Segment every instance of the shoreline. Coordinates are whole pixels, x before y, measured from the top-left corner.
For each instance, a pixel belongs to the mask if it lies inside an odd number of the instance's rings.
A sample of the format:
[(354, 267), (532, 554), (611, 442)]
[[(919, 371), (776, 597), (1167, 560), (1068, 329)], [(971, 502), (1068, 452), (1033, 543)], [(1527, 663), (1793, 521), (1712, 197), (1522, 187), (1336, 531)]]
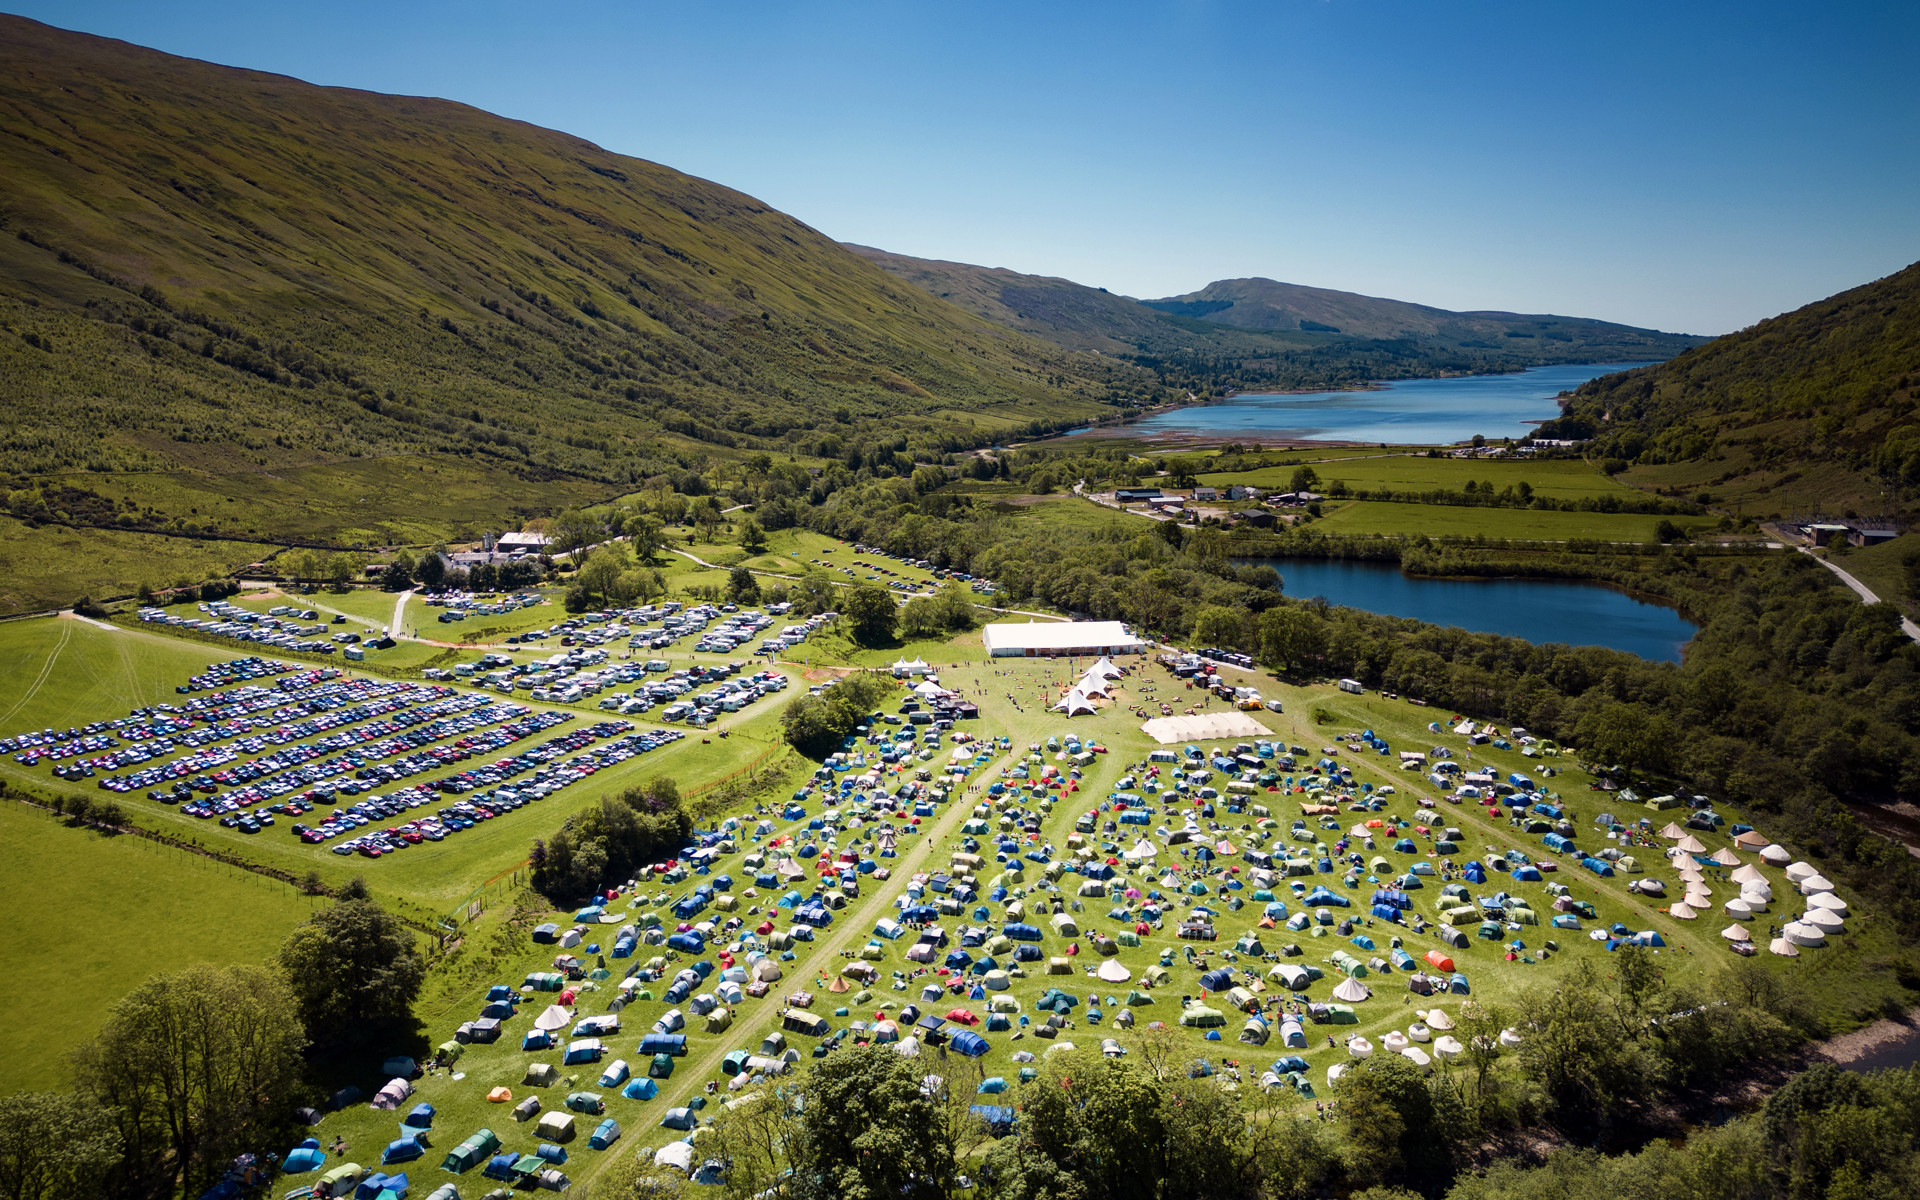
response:
[[(1350, 386), (1282, 388), (1231, 391), (1217, 397), (1154, 407), (1104, 424), (1097, 422), (1084, 428), (1025, 443), (1037, 445), (1103, 436), (1116, 440), (1131, 441), (1157, 448), (1196, 449), (1231, 443), (1260, 448), (1289, 450), (1318, 447), (1333, 449), (1373, 448), (1390, 449), (1464, 444), (1465, 439), (1448, 442), (1383, 442), (1373, 440), (1278, 437), (1258, 433), (1204, 434), (1192, 431), (1143, 433), (1127, 432), (1147, 419), (1191, 409), (1214, 407), (1244, 398), (1294, 396), (1328, 396), (1389, 390), (1400, 384), (1519, 376), (1532, 371), (1563, 367), (1613, 366), (1625, 371), (1649, 364), (1550, 363), (1509, 369), (1409, 377), (1405, 379), (1373, 380)], [(1550, 417), (1519, 422), (1536, 427), (1556, 418)]]

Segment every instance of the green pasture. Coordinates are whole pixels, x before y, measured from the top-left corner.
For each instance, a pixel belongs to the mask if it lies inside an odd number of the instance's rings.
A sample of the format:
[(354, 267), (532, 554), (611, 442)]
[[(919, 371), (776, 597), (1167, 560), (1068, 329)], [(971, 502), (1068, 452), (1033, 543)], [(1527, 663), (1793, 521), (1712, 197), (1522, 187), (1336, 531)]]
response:
[(1116, 510), (1075, 495), (1057, 495), (1048, 497), (1028, 498), (1032, 501), (1013, 507), (1009, 515), (1012, 519), (1023, 522), (1033, 522), (1075, 531), (1098, 532), (1117, 530), (1132, 536), (1150, 530), (1138, 515)]
[(0, 837), (8, 847), (10, 864), (0, 875), (0, 902), (9, 923), (0, 965), (15, 982), (0, 1001), (0, 1069), (8, 1090), (64, 1087), (69, 1077), (65, 1055), (99, 1029), (108, 1008), (132, 986), (152, 974), (197, 964), (260, 963), (272, 956), (289, 930), (308, 916), (316, 901), (275, 880), (141, 838), (103, 835), (16, 802), (0, 802)]
[[(1314, 490), (1324, 492), (1337, 480), (1357, 490), (1391, 489), (1397, 491), (1461, 491), (1469, 480), (1483, 486), (1491, 482), (1497, 491), (1525, 482), (1540, 496), (1569, 500), (1612, 495), (1631, 498), (1634, 491), (1580, 460), (1558, 460), (1429, 458), (1420, 454), (1352, 458), (1314, 467), (1322, 482)], [(1199, 476), (1202, 483), (1220, 486), (1239, 484), (1267, 488), (1289, 488), (1294, 466), (1283, 466), (1238, 473), (1220, 472)]]
[(1499, 539), (1558, 541), (1585, 539), (1626, 543), (1644, 543), (1656, 540), (1656, 529), (1661, 519), (1669, 519), (1687, 531), (1709, 528), (1718, 518), (1615, 514), (1417, 504), (1373, 501), (1348, 501), (1329, 508), (1326, 517), (1311, 527), (1325, 533), (1418, 537), (1483, 537)]
[(0, 613), (30, 611), (70, 606), (82, 597), (132, 595), (143, 582), (158, 586), (201, 582), (212, 576), (221, 576), (273, 552), (274, 547), (244, 542), (194, 540), (154, 534), (45, 525), (33, 528), (10, 517), (0, 517)]

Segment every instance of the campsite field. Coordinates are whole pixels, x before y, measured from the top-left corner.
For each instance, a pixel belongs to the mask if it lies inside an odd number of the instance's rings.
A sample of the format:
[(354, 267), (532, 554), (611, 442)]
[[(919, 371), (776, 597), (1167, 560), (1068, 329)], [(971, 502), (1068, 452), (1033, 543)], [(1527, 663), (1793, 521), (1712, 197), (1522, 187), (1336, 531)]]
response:
[[(67, 825), (53, 815), (10, 801), (0, 803), (0, 839), (7, 847), (10, 865), (0, 873), (0, 910), (7, 914), (8, 935), (0, 941), (0, 970), (16, 982), (0, 998), (0, 1080), (8, 1090), (64, 1087), (68, 1077), (66, 1054), (97, 1031), (109, 1006), (147, 975), (197, 964), (261, 963), (274, 954), (287, 933), (320, 903), (275, 880), (141, 838), (108, 835)], [(28, 986), (27, 980), (42, 980), (47, 987)]]
[[(983, 706), (983, 719), (966, 725), (967, 731), (984, 737), (1004, 733), (1014, 743), (1012, 752), (994, 751), (987, 765), (976, 768), (955, 800), (938, 808), (919, 833), (902, 840), (897, 858), (879, 860), (893, 875), (888, 881), (863, 876), (861, 891), (812, 942), (795, 943), (793, 960), (781, 964), (787, 974), (766, 997), (746, 1000), (732, 1010), (733, 1024), (723, 1033), (707, 1033), (701, 1020), (688, 1016), (689, 1051), (652, 1101), (630, 1100), (595, 1083), (601, 1068), (618, 1057), (640, 1072), (647, 1064), (634, 1052), (637, 1039), (671, 1007), (664, 1000), (638, 999), (621, 1010), (622, 1029), (608, 1040), (606, 1061), (594, 1067), (563, 1068), (559, 1084), (531, 1090), (549, 1107), (557, 1106), (568, 1092), (582, 1089), (603, 1095), (607, 1111), (627, 1131), (618, 1152), (657, 1146), (679, 1135), (657, 1128), (665, 1112), (702, 1094), (711, 1082), (724, 1098), (727, 1079), (718, 1069), (726, 1051), (753, 1048), (779, 1027), (784, 995), (802, 988), (815, 994), (810, 1010), (839, 1030), (855, 1019), (874, 1020), (911, 1002), (938, 1016), (962, 1007), (984, 1016), (987, 1004), (962, 992), (928, 1003), (919, 994), (931, 977), (903, 979), (901, 989), (891, 985), (895, 973), (916, 970), (903, 956), (912, 937), (891, 941), (872, 936), (877, 919), (892, 914), (909, 876), (943, 868), (951, 854), (966, 848), (962, 825), (988, 797), (980, 789), (1024, 756), (1026, 746), (1069, 731), (1107, 746), (1079, 780), (1080, 790), (1048, 806), (1039, 835), (1027, 844), (1054, 847), (1054, 857), (1065, 855), (1076, 817), (1110, 793), (1121, 777), (1143, 761), (1151, 745), (1124, 706), (1163, 697), (1182, 710), (1198, 697), (1156, 666), (1138, 666), (1113, 705), (1095, 717), (1069, 721), (1045, 711), (1045, 704), (1071, 676), (1067, 664), (974, 660), (943, 667), (942, 683), (960, 689)], [(1309, 1061), (1308, 1080), (1324, 1097), (1327, 1067), (1348, 1059), (1344, 1040), (1357, 1032), (1379, 1044), (1385, 1032), (1407, 1028), (1417, 1009), (1439, 1008), (1457, 1021), (1466, 997), (1448, 994), (1430, 999), (1409, 994), (1398, 972), (1367, 977), (1375, 997), (1357, 1005), (1357, 1025), (1307, 1025), (1308, 1047), (1289, 1051), (1273, 1040), (1261, 1048), (1237, 1041), (1244, 1018), (1227, 1009), (1220, 1042), (1206, 1041), (1202, 1031), (1178, 1027), (1183, 997), (1198, 998), (1201, 966), (1250, 967), (1264, 977), (1270, 963), (1231, 951), (1236, 937), (1252, 929), (1262, 906), (1253, 902), (1236, 911), (1218, 893), (1202, 901), (1188, 895), (1177, 901), (1164, 929), (1150, 934), (1139, 948), (1121, 947), (1115, 956), (1134, 977), (1126, 984), (1107, 984), (1088, 978), (1087, 971), (1102, 961), (1089, 940), (1095, 930), (1114, 932), (1132, 925), (1106, 916), (1107, 898), (1079, 900), (1072, 895), (1076, 874), (1063, 876), (1066, 893), (1043, 891), (1038, 866), (1029, 863), (1024, 882), (1013, 884), (1011, 899), (1025, 899), (1028, 920), (1046, 930), (1041, 946), (1044, 956), (1066, 956), (1068, 975), (1045, 974), (1045, 962), (1027, 966), (1002, 995), (1018, 1001), (1020, 1014), (1035, 1022), (1045, 1016), (1035, 1005), (1049, 987), (1059, 987), (1079, 999), (1068, 1025), (1053, 1042), (1013, 1031), (987, 1034), (991, 1051), (975, 1061), (924, 1050), (929, 1069), (968, 1089), (995, 1075), (1013, 1081), (1021, 1064), (1012, 1056), (1023, 1050), (1039, 1055), (1063, 1041), (1090, 1048), (1109, 1035), (1132, 1045), (1152, 1021), (1172, 1027), (1172, 1035), (1223, 1072), (1236, 1069), (1251, 1081), (1282, 1053), (1298, 1053)], [(1434, 794), (1422, 776), (1393, 770), (1394, 758), (1351, 754), (1342, 735), (1370, 728), (1398, 747), (1452, 746), (1458, 755), (1469, 751), (1463, 738), (1429, 732), (1427, 723), (1448, 714), (1375, 695), (1349, 696), (1324, 687), (1295, 688), (1267, 679), (1260, 686), (1285, 709), (1255, 714), (1278, 739), (1307, 747), (1309, 762), (1329, 747), (1354, 770), (1356, 782), (1397, 788), (1385, 812), (1374, 815), (1455, 825), (1461, 829), (1459, 858), (1482, 857), (1490, 850), (1520, 847), (1537, 859), (1552, 860), (1535, 837), (1527, 836), (1473, 804), (1440, 803), (1436, 811), (1416, 808), (1415, 796)], [(1718, 933), (1726, 918), (1710, 913), (1691, 921), (1676, 920), (1665, 912), (1668, 901), (1638, 897), (1625, 889), (1631, 875), (1602, 879), (1565, 860), (1540, 884), (1516, 883), (1498, 874), (1471, 890), (1477, 894), (1503, 890), (1526, 897), (1543, 919), (1552, 915), (1546, 881), (1566, 884), (1575, 898), (1595, 904), (1599, 920), (1584, 922), (1587, 931), (1620, 922), (1635, 930), (1657, 930), (1667, 944), (1659, 953), (1671, 976), (1700, 976), (1734, 960)], [(519, 1124), (483, 1098), (492, 1086), (506, 1086), (520, 1100), (530, 1093), (523, 1081), (529, 1062), (559, 1062), (558, 1052), (524, 1052), (518, 1046), (530, 1018), (552, 998), (536, 993), (523, 1007), (523, 1015), (508, 1022), (506, 1035), (493, 1046), (470, 1046), (457, 1065), (461, 1078), (440, 1071), (420, 1081), (417, 1098), (437, 1105), (445, 1135), (435, 1145), (450, 1144), (482, 1125), (494, 1129), (509, 1149), (530, 1151), (535, 1143), (530, 1126)], [(1466, 950), (1445, 950), (1470, 980), (1474, 1002), (1507, 1005), (1526, 988), (1558, 986), (1576, 960), (1608, 954), (1583, 931), (1552, 930), (1543, 924), (1504, 934), (1501, 943), (1475, 938)], [(1851, 933), (1828, 949), (1810, 950), (1794, 961), (1761, 955), (1769, 968), (1789, 975), (1830, 1011), (1836, 1027), (1872, 1018), (1884, 995), (1899, 991), (1881, 972), (1862, 972), (1861, 964), (1883, 958), (1893, 946), (1867, 922), (1850, 920)], [(476, 1014), (488, 983), (518, 984), (528, 972), (551, 969), (555, 947), (533, 946), (523, 930), (542, 918), (566, 923), (571, 914), (538, 910), (521, 915), (518, 934), (510, 930), (488, 944), (512, 946), (482, 967), (470, 965), (463, 1005), (458, 988), (437, 995), (426, 1016), (430, 1040), (442, 1041), (458, 1023)], [(1500, 772), (1525, 771), (1565, 801), (1583, 833), (1580, 840), (1596, 848), (1608, 844), (1592, 826), (1593, 814), (1615, 806), (1610, 798), (1588, 789), (1589, 779), (1567, 759), (1543, 760), (1481, 746), (1471, 748), (1473, 766), (1494, 765)], [(1267, 952), (1296, 941), (1305, 953), (1287, 961), (1319, 967), (1327, 976), (1306, 989), (1311, 998), (1322, 1000), (1341, 977), (1328, 960), (1334, 949), (1355, 949), (1323, 924), (1302, 933), (1277, 928), (1259, 931)], [(1363, 868), (1355, 885), (1347, 886), (1340, 875), (1316, 875), (1300, 881), (1304, 885), (1322, 883), (1356, 901), (1354, 909), (1332, 909), (1339, 917), (1353, 917), (1384, 953), (1396, 933), (1416, 957), (1440, 943), (1367, 918), (1365, 904), (1374, 883)], [(357, 1107), (328, 1118), (321, 1130), (323, 1139), (338, 1131), (355, 1149), (380, 1145), (389, 1137), (390, 1116)], [(1218, 942), (1181, 942), (1173, 937), (1175, 914), (1204, 901), (1217, 910)], [(1134, 1003), (1135, 1032), (1112, 1029), (1112, 1018), (1150, 967), (1168, 962), (1171, 980), (1150, 992), (1151, 1004)], [(858, 983), (838, 995), (827, 988), (843, 967), (868, 947), (880, 977), (861, 1003)], [(608, 1011), (612, 985), (631, 964), (644, 964), (655, 951), (643, 946), (630, 964), (608, 959), (614, 978), (581, 996), (576, 1018)], [(743, 885), (742, 872), (730, 863), (719, 868), (734, 876), (733, 890), (743, 908), (734, 913), (751, 925), (763, 912), (777, 914), (768, 893), (757, 894)], [(586, 1182), (612, 1155), (581, 1148), (597, 1117), (580, 1119), (582, 1139), (571, 1147), (570, 1175)], [(1077, 936), (1056, 935), (1038, 910), (1042, 902), (1056, 900), (1080, 925)], [(1268, 792), (1253, 799), (1270, 806), (1283, 831), (1297, 814), (1292, 798)], [(1223, 828), (1214, 835), (1243, 846), (1250, 818), (1223, 814)], [(609, 911), (625, 909), (629, 917), (658, 906), (662, 893), (619, 900)], [(1399, 872), (1415, 861), (1438, 862), (1430, 850), (1411, 855), (1396, 853), (1383, 844), (1379, 850)], [(1440, 879), (1430, 878), (1424, 889), (1410, 894), (1421, 912), (1433, 915)], [(1662, 874), (1664, 841), (1652, 837), (1653, 847), (1633, 850)], [(1105, 853), (1126, 849), (1130, 838), (1098, 833), (1090, 840)], [(1336, 833), (1313, 829), (1313, 836), (1331, 839), (1360, 817), (1344, 811), (1333, 819)], [(775, 835), (807, 836), (805, 819), (776, 822)], [(1505, 942), (1517, 937), (1526, 943), (1524, 957), (1506, 960)], [(1001, 904), (980, 900), (991, 912), (986, 924), (996, 927), (1007, 917)], [(1162, 849), (1158, 862), (1190, 867), (1194, 860)], [(1179, 806), (1155, 815), (1155, 824), (1179, 824)], [(806, 1056), (815, 1042), (790, 1033), (787, 1041)], [(1785, 918), (1768, 916), (1754, 921), (1755, 937), (1764, 937), (1768, 922)], [(945, 923), (949, 933), (976, 917), (965, 913)], [(1097, 1003), (1106, 1016), (1097, 1026), (1088, 1021), (1088, 1010)], [(1295, 897), (1277, 886), (1275, 890), (1294, 912), (1301, 911)], [(1702, 834), (1710, 849), (1728, 844), (1724, 835)], [(989, 864), (984, 891), (992, 887), (1000, 866)], [(1240, 865), (1224, 854), (1211, 865), (1223, 869)], [(1547, 958), (1539, 955), (1551, 938), (1561, 949)], [(821, 816), (818, 798), (807, 804), (809, 818)], [(770, 837), (749, 842), (745, 848), (763, 848), (775, 841)], [(1216, 889), (1228, 876), (1216, 873), (1205, 880)], [(664, 899), (685, 895), (688, 884), (664, 893)], [(1189, 963), (1188, 952), (1205, 953), (1205, 964)], [(1283, 1089), (1280, 1103), (1305, 1102)], [(1141, 881), (1138, 886), (1173, 891), (1165, 885)], [(708, 910), (700, 916), (721, 920), (727, 915)], [(1250, 896), (1245, 890), (1225, 893), (1228, 898)], [(1645, 814), (1659, 822), (1673, 814)], [(1043, 761), (1065, 766), (1043, 752)], [(362, 1087), (382, 1081), (361, 1078)], [(707, 958), (720, 949), (718, 937)], [(1342, 1044), (1330, 1048), (1329, 1034)], [(1778, 885), (1778, 871), (1766, 869)], [(1134, 836), (1151, 832), (1133, 827)]]

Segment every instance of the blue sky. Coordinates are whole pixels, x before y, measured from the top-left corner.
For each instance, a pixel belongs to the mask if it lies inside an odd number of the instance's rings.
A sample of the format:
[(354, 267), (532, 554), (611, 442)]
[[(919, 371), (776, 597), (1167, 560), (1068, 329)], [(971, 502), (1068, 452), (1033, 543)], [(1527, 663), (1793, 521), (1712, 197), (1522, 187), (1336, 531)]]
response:
[(1462, 309), (1545, 311), (1719, 334), (1920, 260), (1920, 7), (1909, 3), (1444, 3), (1428, 0), (1106, 3), (564, 3), (145, 0), (5, 1), (10, 10), (54, 24), (325, 84), (453, 98), (707, 177), (756, 195), (834, 237), (910, 253), (1058, 275), (1143, 298), (1187, 292), (1218, 278), (1257, 275)]

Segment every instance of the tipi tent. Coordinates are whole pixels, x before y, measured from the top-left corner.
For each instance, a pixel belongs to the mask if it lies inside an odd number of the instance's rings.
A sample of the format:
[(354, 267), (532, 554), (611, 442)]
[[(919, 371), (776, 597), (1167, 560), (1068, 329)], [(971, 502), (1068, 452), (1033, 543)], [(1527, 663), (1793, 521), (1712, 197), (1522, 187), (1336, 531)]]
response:
[(1335, 999), (1347, 1003), (1355, 1003), (1367, 1000), (1371, 995), (1370, 989), (1358, 979), (1349, 977), (1333, 990), (1332, 994)]

